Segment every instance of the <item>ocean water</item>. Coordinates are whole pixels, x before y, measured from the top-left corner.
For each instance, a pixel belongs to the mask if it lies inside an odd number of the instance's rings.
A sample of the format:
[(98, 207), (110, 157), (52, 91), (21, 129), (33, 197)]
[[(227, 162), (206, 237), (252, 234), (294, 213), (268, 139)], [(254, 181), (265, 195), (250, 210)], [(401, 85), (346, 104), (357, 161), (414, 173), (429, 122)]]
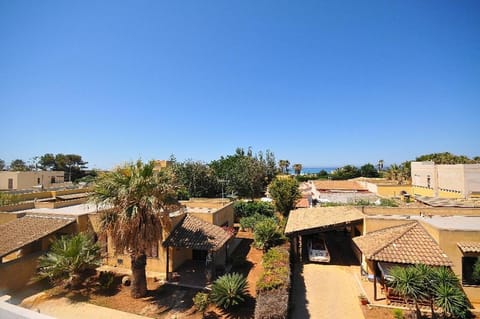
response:
[[(315, 174), (320, 172), (320, 171), (324, 170), (329, 173), (330, 173), (337, 168), (335, 167), (303, 167), (301, 173), (302, 174)], [(291, 168), (290, 173), (293, 174), (295, 173), (293, 169), (294, 168)]]

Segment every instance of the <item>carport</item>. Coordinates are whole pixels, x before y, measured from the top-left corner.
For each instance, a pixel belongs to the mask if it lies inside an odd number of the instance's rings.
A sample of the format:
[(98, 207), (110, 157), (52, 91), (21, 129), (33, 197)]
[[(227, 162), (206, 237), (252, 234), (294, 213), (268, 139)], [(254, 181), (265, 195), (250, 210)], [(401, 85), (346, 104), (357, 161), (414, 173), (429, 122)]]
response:
[[(331, 249), (345, 249), (345, 246), (353, 250), (355, 246), (351, 243), (351, 238), (362, 235), (363, 229), (363, 220), (365, 216), (360, 209), (350, 206), (339, 206), (337, 207), (321, 207), (301, 209), (294, 210), (290, 212), (287, 222), (285, 233), (291, 239), (293, 255), (297, 261), (302, 261), (306, 251), (306, 247), (305, 240), (315, 234), (323, 233), (328, 234), (342, 233), (349, 243), (328, 248)], [(355, 257), (360, 261), (360, 255), (358, 251), (354, 250)]]

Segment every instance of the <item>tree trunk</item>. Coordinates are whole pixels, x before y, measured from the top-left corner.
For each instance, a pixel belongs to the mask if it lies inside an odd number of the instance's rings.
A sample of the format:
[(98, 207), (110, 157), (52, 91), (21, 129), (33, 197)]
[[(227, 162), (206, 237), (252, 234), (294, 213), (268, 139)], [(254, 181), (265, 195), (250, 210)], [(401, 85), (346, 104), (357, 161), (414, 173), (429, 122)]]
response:
[(138, 298), (145, 297), (147, 293), (146, 269), (146, 255), (143, 251), (139, 253), (132, 253), (130, 257), (131, 257), (132, 282), (131, 287), (131, 294), (133, 298)]

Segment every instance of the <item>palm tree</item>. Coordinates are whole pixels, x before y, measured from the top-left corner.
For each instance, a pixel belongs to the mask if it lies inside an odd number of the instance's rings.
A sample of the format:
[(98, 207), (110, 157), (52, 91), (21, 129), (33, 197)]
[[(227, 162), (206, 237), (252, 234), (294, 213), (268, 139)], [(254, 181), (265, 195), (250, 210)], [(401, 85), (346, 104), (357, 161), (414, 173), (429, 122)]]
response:
[(302, 164), (294, 164), (293, 167), (296, 175), (300, 175), (302, 168)]
[(48, 253), (39, 258), (39, 276), (42, 278), (48, 278), (52, 283), (57, 283), (67, 278), (67, 286), (71, 288), (76, 288), (81, 282), (81, 275), (85, 270), (94, 269), (101, 265), (100, 248), (91, 237), (82, 233), (75, 235), (63, 236), (53, 242)]
[(413, 300), (414, 305), (416, 310), (417, 318), (421, 317), (420, 316), (420, 310), (418, 302), (422, 299), (427, 298), (427, 293), (425, 290), (423, 279), (421, 273), (414, 267), (396, 267), (391, 270), (391, 275), (393, 278), (390, 282), (391, 287), (401, 296), (402, 296), (406, 304), (408, 304), (409, 300)]
[(279, 160), (279, 165), (281, 172), (286, 174), (286, 172), (287, 174), (289, 170), (288, 168), (290, 164), (291, 163), (287, 160)]
[(461, 291), (459, 280), (450, 268), (446, 267), (439, 267), (432, 270), (432, 282), (434, 302), (436, 306), (441, 308), (443, 311), (443, 317), (445, 318), (450, 315), (456, 318), (464, 318), (468, 312), (468, 302), (462, 290)]
[(146, 252), (156, 245), (162, 237), (162, 231), (170, 231), (169, 213), (180, 208), (176, 196), (177, 187), (173, 184), (173, 177), (168, 170), (154, 171), (154, 161), (144, 164), (140, 160), (135, 163), (130, 163), (99, 176), (96, 181), (92, 196), (92, 200), (98, 204), (107, 205), (112, 208), (101, 216), (101, 228), (112, 240), (116, 250), (121, 252), (128, 251), (131, 259), (132, 279), (132, 289), (131, 293), (134, 298), (139, 298), (145, 296), (147, 291), (145, 267), (146, 267)]

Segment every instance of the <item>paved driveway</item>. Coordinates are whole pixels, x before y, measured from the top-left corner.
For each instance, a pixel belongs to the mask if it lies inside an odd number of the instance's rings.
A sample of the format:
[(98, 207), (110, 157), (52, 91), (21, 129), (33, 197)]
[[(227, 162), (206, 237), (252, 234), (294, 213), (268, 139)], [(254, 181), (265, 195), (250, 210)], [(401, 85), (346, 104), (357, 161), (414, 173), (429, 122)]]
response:
[(363, 319), (364, 317), (359, 304), (358, 297), (360, 290), (353, 273), (354, 271), (358, 271), (358, 266), (349, 266), (318, 264), (306, 264), (296, 263), (294, 271), (293, 295), (294, 301), (294, 306), (292, 317), (296, 319), (309, 318), (315, 319), (328, 318)]

